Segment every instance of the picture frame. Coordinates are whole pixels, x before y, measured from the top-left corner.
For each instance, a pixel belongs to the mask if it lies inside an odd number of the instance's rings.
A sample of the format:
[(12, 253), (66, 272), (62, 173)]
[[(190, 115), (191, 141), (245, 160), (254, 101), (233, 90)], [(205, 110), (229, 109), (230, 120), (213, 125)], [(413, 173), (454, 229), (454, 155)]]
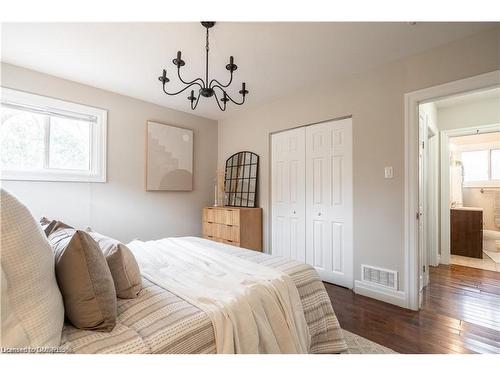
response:
[(193, 191), (193, 156), (194, 134), (192, 130), (158, 122), (150, 120), (146, 121), (146, 144), (145, 167), (145, 191)]

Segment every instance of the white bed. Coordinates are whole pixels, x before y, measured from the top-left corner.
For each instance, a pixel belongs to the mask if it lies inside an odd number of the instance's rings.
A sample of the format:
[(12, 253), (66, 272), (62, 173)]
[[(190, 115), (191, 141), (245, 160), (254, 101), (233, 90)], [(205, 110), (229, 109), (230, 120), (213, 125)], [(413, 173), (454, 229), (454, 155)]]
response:
[[(195, 237), (184, 237), (145, 242), (135, 241), (128, 244), (140, 264), (144, 287), (137, 299), (118, 300), (118, 317), (116, 327), (109, 333), (79, 330), (66, 324), (63, 331), (62, 349), (75, 353), (277, 353), (338, 353), (347, 349), (328, 295), (316, 271), (308, 265), (288, 259), (272, 256)], [(218, 272), (225, 267), (223, 278), (233, 278), (246, 271), (255, 283), (257, 275), (260, 280), (257, 284), (267, 285), (265, 290), (278, 293), (272, 284), (279, 278), (278, 286), (285, 288), (284, 295), (292, 295), (287, 303), (281, 301), (284, 315), (291, 332), (282, 332), (276, 328), (280, 326), (274, 310), (267, 310), (258, 320), (267, 315), (273, 317), (264, 326), (249, 330), (245, 323), (253, 319), (241, 312), (241, 300), (228, 311), (226, 303), (219, 305), (220, 293), (214, 292), (218, 278), (210, 280), (202, 276), (194, 276), (197, 272), (187, 254), (196, 254), (197, 259), (214, 271), (214, 263)], [(276, 344), (266, 331), (266, 327), (271, 327), (275, 335)], [(198, 281), (208, 283), (203, 290), (195, 290)], [(238, 319), (230, 316), (232, 308), (236, 309)], [(297, 297), (298, 305), (294, 305), (293, 292)], [(239, 293), (237, 288), (230, 287), (232, 293)], [(242, 268), (235, 274), (231, 268)], [(179, 275), (182, 271), (182, 277), (170, 277), (169, 275)], [(229, 320), (217, 321), (229, 315)], [(286, 310), (294, 316), (288, 317)], [(171, 254), (165, 259), (165, 253)], [(254, 288), (251, 295), (255, 297)], [(253, 339), (246, 338), (253, 335)]]

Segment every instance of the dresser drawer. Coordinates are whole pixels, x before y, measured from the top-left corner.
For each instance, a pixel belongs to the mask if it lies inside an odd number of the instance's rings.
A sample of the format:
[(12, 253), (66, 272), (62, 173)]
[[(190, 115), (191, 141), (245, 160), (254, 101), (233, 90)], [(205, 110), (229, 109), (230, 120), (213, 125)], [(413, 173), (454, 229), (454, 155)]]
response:
[(203, 224), (203, 234), (204, 236), (215, 237), (219, 237), (218, 234), (218, 229), (217, 224), (209, 222), (204, 221)]
[(217, 211), (218, 211), (217, 209), (209, 208), (204, 208), (203, 211), (203, 220), (204, 222), (215, 223), (216, 221)]
[(217, 233), (219, 234), (219, 237), (225, 240), (229, 240), (235, 242), (240, 242), (240, 227), (236, 226), (220, 224), (216, 224), (218, 227)]
[(240, 222), (240, 214), (239, 210), (235, 209), (217, 208), (212, 208), (208, 207), (203, 209), (203, 221), (222, 224), (239, 226)]
[(224, 210), (219, 210), (218, 221), (216, 222), (227, 225), (239, 226), (240, 224), (240, 212), (239, 210), (231, 209), (222, 209)]
[(233, 246), (240, 247), (240, 243), (239, 242), (235, 242), (230, 240), (223, 240), (222, 242), (226, 244), (232, 245)]

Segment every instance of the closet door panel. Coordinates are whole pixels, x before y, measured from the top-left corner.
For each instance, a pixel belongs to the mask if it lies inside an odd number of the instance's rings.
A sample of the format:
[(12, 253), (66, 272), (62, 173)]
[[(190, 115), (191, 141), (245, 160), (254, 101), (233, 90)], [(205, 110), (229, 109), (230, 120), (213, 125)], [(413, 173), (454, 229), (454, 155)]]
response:
[(272, 254), (305, 261), (305, 139), (305, 129), (300, 128), (275, 134), (272, 137), (272, 221), (272, 242), (271, 247)]
[(352, 288), (352, 239), (352, 206), (352, 160), (351, 119), (347, 119), (314, 125), (306, 128), (306, 257), (308, 263), (315, 266), (323, 280)]

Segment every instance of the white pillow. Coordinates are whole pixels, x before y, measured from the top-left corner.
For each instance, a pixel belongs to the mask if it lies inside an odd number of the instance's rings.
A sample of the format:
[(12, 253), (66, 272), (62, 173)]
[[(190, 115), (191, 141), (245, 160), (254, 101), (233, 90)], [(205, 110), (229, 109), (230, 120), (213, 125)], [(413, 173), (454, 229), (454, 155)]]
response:
[(28, 209), (12, 195), (1, 188), (1, 250), (0, 255), (2, 274), (2, 289), (1, 343), (1, 347), (23, 347), (27, 344), (31, 347), (59, 347), (64, 320), (64, 310), (62, 298), (56, 281), (53, 252), (43, 231)]

